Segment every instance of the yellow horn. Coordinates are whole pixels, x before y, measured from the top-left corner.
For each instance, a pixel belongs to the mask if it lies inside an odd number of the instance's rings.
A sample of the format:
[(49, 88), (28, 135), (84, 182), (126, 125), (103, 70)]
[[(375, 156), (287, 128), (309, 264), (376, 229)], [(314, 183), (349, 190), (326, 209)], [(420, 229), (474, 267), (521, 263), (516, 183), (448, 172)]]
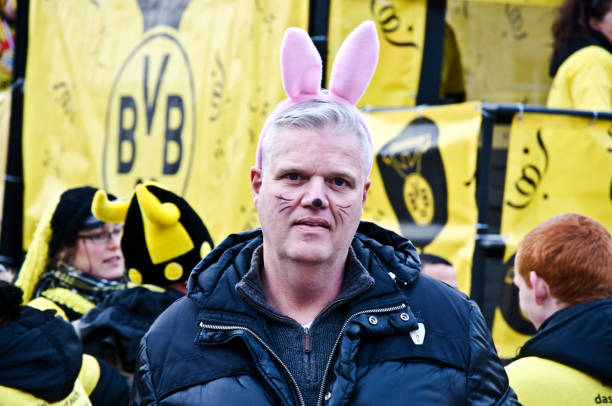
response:
[(162, 204), (144, 185), (141, 184), (136, 187), (136, 195), (143, 212), (151, 221), (161, 227), (168, 227), (177, 223), (180, 217), (180, 211), (175, 204), (168, 202)]
[(95, 194), (92, 203), (91, 210), (95, 217), (104, 222), (113, 223), (121, 223), (125, 221), (130, 201), (131, 200), (124, 200), (111, 202), (104, 190), (100, 189)]

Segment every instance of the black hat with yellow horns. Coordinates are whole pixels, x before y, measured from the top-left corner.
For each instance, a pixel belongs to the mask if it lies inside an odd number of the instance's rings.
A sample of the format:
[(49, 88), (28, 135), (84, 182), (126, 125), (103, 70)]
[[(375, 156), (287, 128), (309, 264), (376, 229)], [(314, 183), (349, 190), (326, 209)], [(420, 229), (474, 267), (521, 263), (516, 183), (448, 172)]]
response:
[(147, 182), (136, 186), (130, 201), (116, 202), (109, 202), (104, 191), (99, 191), (94, 198), (92, 205), (92, 212), (103, 221), (117, 223), (124, 221), (125, 227), (121, 243), (129, 278), (132, 282), (165, 286), (187, 280), (191, 270), (213, 248), (213, 242), (207, 229), (199, 216), (185, 200), (158, 183)]

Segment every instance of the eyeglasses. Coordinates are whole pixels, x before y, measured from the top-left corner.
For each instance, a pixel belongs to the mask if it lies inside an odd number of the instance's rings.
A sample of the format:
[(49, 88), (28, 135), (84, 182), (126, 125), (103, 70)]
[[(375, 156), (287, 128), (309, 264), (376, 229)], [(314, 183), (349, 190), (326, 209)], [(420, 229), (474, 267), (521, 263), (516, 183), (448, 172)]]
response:
[(85, 235), (81, 234), (77, 234), (77, 238), (89, 240), (93, 243), (97, 245), (102, 245), (106, 244), (110, 241), (112, 237), (120, 238), (123, 232), (123, 227), (119, 227), (109, 231), (104, 231), (92, 234)]

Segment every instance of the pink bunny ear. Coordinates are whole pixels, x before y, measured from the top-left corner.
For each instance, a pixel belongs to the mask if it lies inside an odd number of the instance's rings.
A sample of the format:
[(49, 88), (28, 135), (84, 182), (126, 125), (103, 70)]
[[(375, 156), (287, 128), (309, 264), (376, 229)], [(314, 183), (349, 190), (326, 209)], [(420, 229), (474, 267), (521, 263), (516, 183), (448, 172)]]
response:
[(374, 73), (378, 61), (379, 45), (377, 33), (375, 25), (372, 21), (365, 21), (349, 34), (341, 46), (335, 58), (329, 81), (329, 90), (331, 94), (342, 98), (354, 105), (361, 97), (365, 91)]
[(322, 60), (317, 50), (307, 32), (302, 29), (292, 27), (286, 30), (281, 46), (281, 68), (283, 84), (286, 93), (290, 99), (294, 99), (300, 95), (310, 94), (317, 95), (321, 87), (322, 69)]
[(288, 98), (277, 105), (273, 112), (268, 116), (260, 134), (256, 154), (256, 167), (262, 169), (262, 147), (264, 138), (271, 123), (288, 108), (299, 103), (317, 99), (329, 100), (335, 103), (343, 103), (348, 102), (361, 123), (368, 136), (369, 143), (372, 145), (371, 137), (367, 126), (355, 105), (364, 93), (375, 70), (378, 59), (379, 44), (375, 24), (371, 21), (366, 21), (358, 26), (346, 39), (340, 48), (334, 63), (330, 81), (329, 94), (320, 92), (322, 73), (322, 62), (319, 54), (306, 31), (298, 28), (288, 28), (285, 32), (281, 46), (281, 68), (283, 85)]

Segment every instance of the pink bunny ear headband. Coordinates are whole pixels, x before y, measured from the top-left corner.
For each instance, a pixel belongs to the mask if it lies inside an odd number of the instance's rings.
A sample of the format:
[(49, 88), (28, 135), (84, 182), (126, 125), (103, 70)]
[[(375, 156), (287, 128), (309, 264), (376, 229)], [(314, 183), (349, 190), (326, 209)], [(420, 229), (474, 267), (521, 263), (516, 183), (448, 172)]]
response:
[(329, 82), (329, 94), (320, 93), (320, 87), (322, 75), (322, 63), (321, 58), (307, 32), (302, 29), (291, 27), (286, 30), (281, 45), (281, 69), (283, 85), (288, 98), (277, 105), (275, 109), (267, 119), (260, 134), (256, 155), (256, 166), (261, 169), (262, 163), (261, 149), (263, 139), (271, 123), (283, 112), (293, 105), (315, 99), (324, 99), (349, 106), (355, 110), (359, 119), (368, 136), (368, 140), (372, 146), (371, 136), (367, 127), (355, 105), (365, 91), (374, 73), (378, 61), (379, 45), (375, 24), (371, 21), (365, 21), (349, 34), (341, 46), (336, 56), (332, 69)]

